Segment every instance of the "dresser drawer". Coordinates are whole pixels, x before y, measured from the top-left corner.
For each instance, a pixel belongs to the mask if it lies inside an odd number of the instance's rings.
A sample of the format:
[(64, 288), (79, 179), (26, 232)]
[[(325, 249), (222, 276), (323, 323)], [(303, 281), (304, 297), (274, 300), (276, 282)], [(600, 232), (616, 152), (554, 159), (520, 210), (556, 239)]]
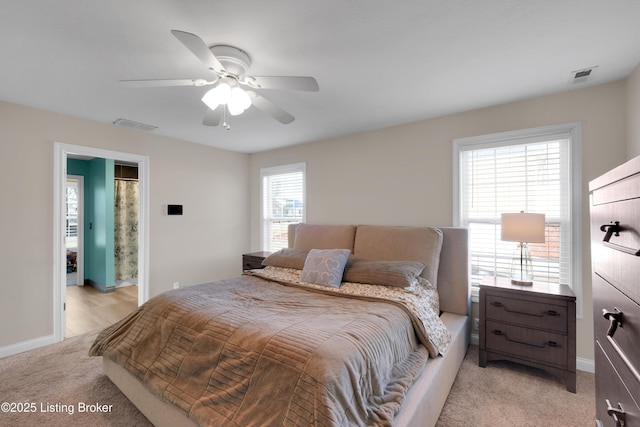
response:
[[(634, 300), (640, 301), (640, 288), (637, 284), (637, 279), (640, 275), (640, 257), (634, 254), (640, 250), (640, 199), (618, 201), (607, 204), (591, 206), (592, 222), (591, 234), (592, 238), (592, 259), (594, 271)], [(612, 233), (609, 237), (608, 243), (603, 242), (607, 232), (600, 230), (601, 226), (610, 226), (617, 221), (621, 230), (617, 233)], [(605, 191), (606, 188), (598, 191)]]
[(592, 205), (597, 205), (610, 204), (626, 200), (636, 199), (640, 198), (640, 174), (634, 173), (622, 179), (617, 179), (607, 185), (597, 188), (592, 191)]
[(567, 367), (567, 336), (546, 331), (530, 329), (514, 325), (487, 320), (486, 325), (486, 349), (490, 351), (497, 351), (519, 357), (553, 365), (560, 367)]
[(623, 381), (606, 354), (598, 344), (596, 344), (595, 352), (596, 370), (596, 416), (602, 426), (609, 427), (616, 427), (616, 421), (608, 414), (609, 406), (606, 401), (608, 400), (611, 407), (617, 408), (621, 405), (625, 413), (625, 427), (640, 427), (640, 409), (629, 393)]
[(505, 297), (503, 296), (487, 295), (486, 308), (485, 314), (487, 319), (523, 325), (530, 327), (538, 328), (565, 333), (567, 332), (567, 309), (566, 305), (555, 305)]
[[(594, 327), (595, 337), (626, 383), (632, 395), (640, 397), (640, 379), (636, 377), (640, 374), (640, 347), (638, 341), (640, 334), (640, 306), (624, 295), (596, 274), (593, 278), (594, 320)], [(615, 329), (611, 338), (607, 336), (611, 323), (611, 316), (608, 321), (603, 315), (603, 309), (609, 312), (621, 312), (621, 318), (622, 324)]]

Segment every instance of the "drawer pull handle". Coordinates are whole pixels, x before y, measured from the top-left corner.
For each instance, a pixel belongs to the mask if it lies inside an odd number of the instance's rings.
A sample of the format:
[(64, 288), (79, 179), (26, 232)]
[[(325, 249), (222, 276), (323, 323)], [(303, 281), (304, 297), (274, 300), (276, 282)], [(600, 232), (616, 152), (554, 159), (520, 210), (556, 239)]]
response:
[(603, 239), (603, 245), (622, 252), (636, 256), (640, 256), (640, 250), (637, 250), (613, 243), (609, 241), (612, 236), (619, 236), (621, 231), (626, 230), (620, 226), (620, 221), (613, 221), (609, 224), (601, 225), (600, 230), (606, 233)]
[(604, 318), (610, 321), (609, 327), (607, 331), (607, 338), (613, 348), (623, 361), (624, 363), (631, 372), (637, 381), (640, 382), (640, 374), (614, 338), (614, 335), (617, 330), (618, 326), (623, 327), (623, 321), (624, 313), (615, 306), (613, 311), (603, 309), (602, 312)]
[(605, 309), (602, 310), (602, 314), (604, 318), (610, 321), (609, 327), (607, 331), (607, 336), (613, 338), (618, 326), (622, 327), (623, 313), (615, 306), (613, 312)]
[(520, 344), (538, 348), (545, 348), (546, 346), (556, 348), (562, 347), (557, 342), (553, 341), (549, 341), (542, 344), (543, 345), (534, 344), (522, 341), (511, 339), (505, 334), (500, 330), (492, 330), (493, 334), (497, 336), (501, 336), (505, 338), (505, 340), (518, 344)]
[(626, 414), (623, 407), (621, 403), (618, 403), (618, 407), (613, 407), (608, 399), (606, 399), (607, 408), (607, 412), (610, 417), (616, 422), (616, 427), (624, 427), (626, 424)]
[(502, 303), (498, 301), (495, 301), (490, 304), (498, 308), (503, 308), (506, 312), (525, 315), (543, 318), (545, 315), (550, 316), (560, 316), (560, 313), (554, 310), (549, 310), (545, 311), (540, 314), (528, 313), (514, 310), (510, 310), (507, 306)]

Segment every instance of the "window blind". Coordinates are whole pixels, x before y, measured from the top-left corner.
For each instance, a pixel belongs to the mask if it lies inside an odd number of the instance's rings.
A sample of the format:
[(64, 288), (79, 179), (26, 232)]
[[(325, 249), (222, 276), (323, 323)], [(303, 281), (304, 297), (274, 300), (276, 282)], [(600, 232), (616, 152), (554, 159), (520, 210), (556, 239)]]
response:
[(520, 211), (545, 214), (545, 243), (528, 244), (533, 260), (534, 280), (556, 283), (571, 283), (571, 189), (570, 134), (546, 135), (537, 137), (463, 145), (459, 152), (459, 205), (460, 225), (470, 228), (472, 285), (476, 285), (485, 276), (510, 277), (511, 262), (518, 243), (502, 241), (500, 237), (500, 214)]
[(262, 247), (264, 251), (273, 252), (288, 247), (288, 225), (304, 221), (305, 215), (305, 197), (304, 193), (305, 163), (288, 165), (264, 169), (261, 170), (262, 182)]

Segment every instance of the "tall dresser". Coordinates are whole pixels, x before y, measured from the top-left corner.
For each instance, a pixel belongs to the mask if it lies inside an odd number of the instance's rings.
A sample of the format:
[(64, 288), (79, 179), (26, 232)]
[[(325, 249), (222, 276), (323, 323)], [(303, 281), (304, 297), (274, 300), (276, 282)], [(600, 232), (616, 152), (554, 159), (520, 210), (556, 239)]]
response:
[(596, 426), (640, 426), (640, 156), (591, 181), (589, 186), (590, 194), (592, 269), (596, 378)]

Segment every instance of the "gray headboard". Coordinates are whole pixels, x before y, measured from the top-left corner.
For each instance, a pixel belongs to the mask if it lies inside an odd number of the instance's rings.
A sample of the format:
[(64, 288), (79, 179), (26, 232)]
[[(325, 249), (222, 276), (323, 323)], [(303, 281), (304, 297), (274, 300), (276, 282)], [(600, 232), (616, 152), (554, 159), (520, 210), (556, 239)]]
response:
[[(468, 229), (453, 227), (412, 227), (337, 225), (313, 225), (305, 224), (305, 227), (313, 227), (313, 233), (305, 233), (305, 240), (296, 239), (296, 229), (299, 224), (289, 225), (288, 236), (289, 247), (326, 249), (331, 248), (348, 248), (357, 256), (358, 249), (366, 242), (367, 253), (378, 259), (403, 259), (424, 261), (436, 276), (432, 279), (439, 291), (441, 310), (468, 316), (470, 308), (469, 278), (470, 270), (468, 240)], [(438, 257), (434, 255), (434, 230), (437, 234), (438, 242), (441, 246), (437, 252)], [(415, 252), (421, 252), (416, 259), (412, 253), (408, 256), (405, 248), (418, 248)], [(390, 247), (399, 248), (399, 254), (394, 254)], [(373, 236), (380, 235), (380, 241), (371, 240)], [(423, 251), (420, 245), (423, 240), (427, 250)], [(429, 278), (430, 271), (425, 268), (425, 277)], [(366, 232), (362, 231), (358, 237), (358, 227)], [(375, 233), (367, 232), (373, 228)]]

